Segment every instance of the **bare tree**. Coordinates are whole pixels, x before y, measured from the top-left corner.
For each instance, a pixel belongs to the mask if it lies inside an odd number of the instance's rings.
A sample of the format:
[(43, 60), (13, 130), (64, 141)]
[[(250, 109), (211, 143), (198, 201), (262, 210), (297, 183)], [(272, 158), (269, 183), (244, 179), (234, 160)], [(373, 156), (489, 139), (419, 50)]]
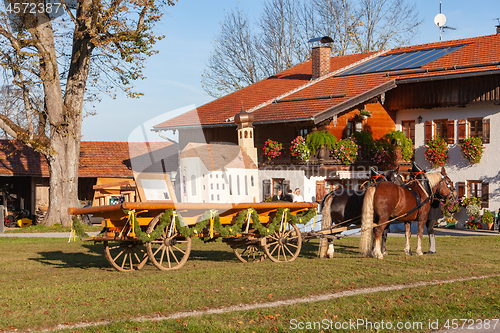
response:
[[(174, 5), (173, 0), (156, 1), (116, 0), (85, 0), (61, 1), (60, 11), (54, 12), (53, 3), (33, 1), (35, 11), (23, 10), (23, 3), (27, 3), (30, 9), (29, 1), (8, 0), (4, 2), (5, 8), (0, 13), (0, 63), (8, 75), (9, 85), (15, 85), (21, 96), (24, 123), (6, 114), (0, 114), (0, 128), (13, 138), (43, 154), (47, 160), (50, 174), (49, 209), (46, 220), (47, 225), (58, 223), (67, 226), (71, 223), (67, 208), (77, 206), (78, 165), (81, 135), (82, 111), (87, 91), (94, 86), (109, 92), (112, 87), (124, 89), (132, 98), (138, 96), (131, 90), (131, 81), (142, 77), (142, 69), (145, 58), (154, 53), (153, 46), (160, 37), (151, 32), (154, 25), (162, 16), (161, 9), (163, 5)], [(33, 97), (38, 95), (42, 97), (43, 104)]]
[(314, 0), (314, 5), (320, 19), (320, 28), (324, 35), (330, 36), (334, 41), (332, 48), (332, 52), (337, 55), (343, 55), (354, 52), (353, 47), (358, 27), (360, 23), (359, 18), (360, 14), (356, 8), (356, 4), (354, 0)]
[(307, 59), (309, 55), (308, 39), (315, 37), (330, 36), (334, 41), (331, 52), (336, 55), (342, 55), (358, 52), (368, 52), (407, 44), (417, 34), (417, 28), (421, 24), (416, 7), (407, 0), (315, 0), (311, 1), (291, 0), (268, 0), (264, 3), (262, 15), (253, 28), (246, 15), (239, 11), (233, 11), (227, 16), (222, 26), (222, 30), (215, 40), (214, 49), (202, 79), (204, 88), (212, 97), (219, 97), (282, 71)]
[(202, 75), (202, 85), (209, 95), (215, 97), (219, 97), (242, 88), (258, 81), (263, 77), (263, 68), (259, 67), (257, 54), (255, 37), (252, 33), (251, 26), (245, 13), (237, 9), (233, 9), (227, 14), (222, 24), (220, 33), (214, 42), (214, 50), (209, 59), (206, 69)]
[(265, 2), (262, 15), (259, 24), (261, 32), (259, 35), (257, 47), (263, 65), (263, 70), (266, 76), (270, 76), (289, 68), (296, 64), (306, 60), (310, 54), (307, 45), (307, 38), (301, 29), (301, 20), (300, 15), (305, 13), (301, 11), (301, 4), (292, 0), (270, 0)]
[(417, 32), (417, 27), (421, 24), (418, 15), (415, 4), (409, 4), (404, 0), (361, 0), (359, 6), (360, 10), (359, 27), (355, 36), (355, 50), (358, 52), (369, 52), (404, 45), (410, 42)]

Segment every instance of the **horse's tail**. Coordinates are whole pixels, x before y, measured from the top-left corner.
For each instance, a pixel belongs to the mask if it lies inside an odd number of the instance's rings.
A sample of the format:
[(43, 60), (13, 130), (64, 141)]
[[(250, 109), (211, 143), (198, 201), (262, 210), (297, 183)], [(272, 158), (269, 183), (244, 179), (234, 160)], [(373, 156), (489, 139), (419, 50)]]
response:
[(369, 188), (366, 192), (363, 203), (362, 212), (361, 232), (360, 245), (360, 250), (363, 255), (368, 256), (370, 255), (372, 250), (373, 236), (373, 231), (372, 224), (373, 226), (374, 216), (373, 201), (375, 192), (377, 187), (374, 186)]
[(333, 198), (333, 194), (327, 194), (322, 202), (321, 212), (323, 224), (321, 224), (329, 227), (332, 225), (331, 212), (331, 205)]

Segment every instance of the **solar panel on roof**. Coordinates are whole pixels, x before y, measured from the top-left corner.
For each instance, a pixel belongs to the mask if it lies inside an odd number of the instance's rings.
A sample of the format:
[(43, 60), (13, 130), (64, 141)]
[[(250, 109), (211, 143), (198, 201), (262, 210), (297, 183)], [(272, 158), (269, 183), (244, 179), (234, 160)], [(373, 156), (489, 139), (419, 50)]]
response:
[(445, 55), (449, 54), (462, 47), (464, 45), (455, 46), (444, 48), (438, 48), (423, 50), (401, 53), (380, 56), (365, 63), (350, 69), (340, 74), (342, 76), (357, 74), (362, 74), (398, 70), (402, 70), (420, 67), (440, 58)]

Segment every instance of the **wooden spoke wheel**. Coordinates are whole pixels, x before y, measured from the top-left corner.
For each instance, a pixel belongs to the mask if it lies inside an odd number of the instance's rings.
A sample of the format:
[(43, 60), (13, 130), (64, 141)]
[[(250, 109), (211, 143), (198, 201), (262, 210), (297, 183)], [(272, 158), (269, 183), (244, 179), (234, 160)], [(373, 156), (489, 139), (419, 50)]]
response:
[[(189, 257), (191, 249), (191, 237), (183, 237), (177, 234), (174, 230), (174, 226), (171, 221), (164, 229), (160, 237), (150, 242), (146, 242), (146, 249), (150, 260), (159, 270), (172, 270), (181, 268), (185, 264)], [(151, 234), (154, 230), (158, 222), (161, 215), (157, 215), (150, 223), (146, 232)]]
[(123, 272), (137, 270), (141, 269), (147, 261), (148, 257), (144, 246), (141, 242), (133, 241), (103, 241), (105, 256), (109, 263), (116, 269)]
[(246, 245), (237, 246), (233, 247), (234, 253), (239, 260), (244, 263), (254, 263), (261, 262), (266, 259), (266, 255), (261, 247), (256, 244), (244, 244)]
[(295, 260), (298, 256), (300, 252), (302, 244), (302, 237), (299, 228), (295, 225), (288, 224), (286, 230), (282, 231), (277, 230), (272, 234), (264, 238), (263, 243), (265, 253), (273, 262), (287, 262)]

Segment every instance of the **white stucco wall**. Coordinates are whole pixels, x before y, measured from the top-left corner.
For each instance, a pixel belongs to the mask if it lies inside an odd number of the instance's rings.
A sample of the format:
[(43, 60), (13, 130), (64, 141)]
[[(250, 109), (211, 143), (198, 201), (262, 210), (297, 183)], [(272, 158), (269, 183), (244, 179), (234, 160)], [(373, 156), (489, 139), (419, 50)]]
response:
[[(205, 166), (197, 156), (191, 158), (182, 158), (179, 162), (180, 173), (181, 195), (179, 201), (183, 202), (200, 203), (232, 203), (255, 202), (261, 202), (259, 175), (257, 169), (247, 169), (229, 168), (225, 171), (219, 170), (209, 172)], [(230, 195), (229, 176), (231, 176), (232, 186), (232, 195)], [(192, 192), (193, 181), (195, 182), (196, 192), (194, 196)], [(240, 181), (240, 190), (238, 195), (237, 181), (238, 177)], [(251, 180), (253, 176), (253, 187)], [(245, 186), (245, 179), (247, 183)], [(248, 191), (247, 195), (246, 187)]]
[[(431, 172), (431, 166), (425, 159), (425, 148), (424, 144), (425, 132), (424, 124), (426, 120), (443, 119), (455, 120), (455, 144), (448, 145), (449, 151), (449, 161), (445, 168), (450, 178), (454, 182), (464, 182), (468, 180), (480, 180), (489, 183), (489, 210), (496, 210), (500, 208), (500, 135), (496, 130), (500, 125), (500, 106), (492, 104), (484, 104), (460, 108), (456, 107), (425, 109), (405, 110), (398, 111), (396, 122), (399, 130), (401, 127), (401, 122), (407, 120), (415, 120), (415, 160), (420, 166)], [(479, 118), (490, 118), (490, 144), (484, 144), (484, 153), (480, 163), (475, 165), (470, 165), (462, 156), (458, 142), (458, 119)], [(466, 216), (463, 212), (455, 216), (459, 222), (464, 222)], [(418, 115), (422, 115), (422, 123), (418, 124)]]

